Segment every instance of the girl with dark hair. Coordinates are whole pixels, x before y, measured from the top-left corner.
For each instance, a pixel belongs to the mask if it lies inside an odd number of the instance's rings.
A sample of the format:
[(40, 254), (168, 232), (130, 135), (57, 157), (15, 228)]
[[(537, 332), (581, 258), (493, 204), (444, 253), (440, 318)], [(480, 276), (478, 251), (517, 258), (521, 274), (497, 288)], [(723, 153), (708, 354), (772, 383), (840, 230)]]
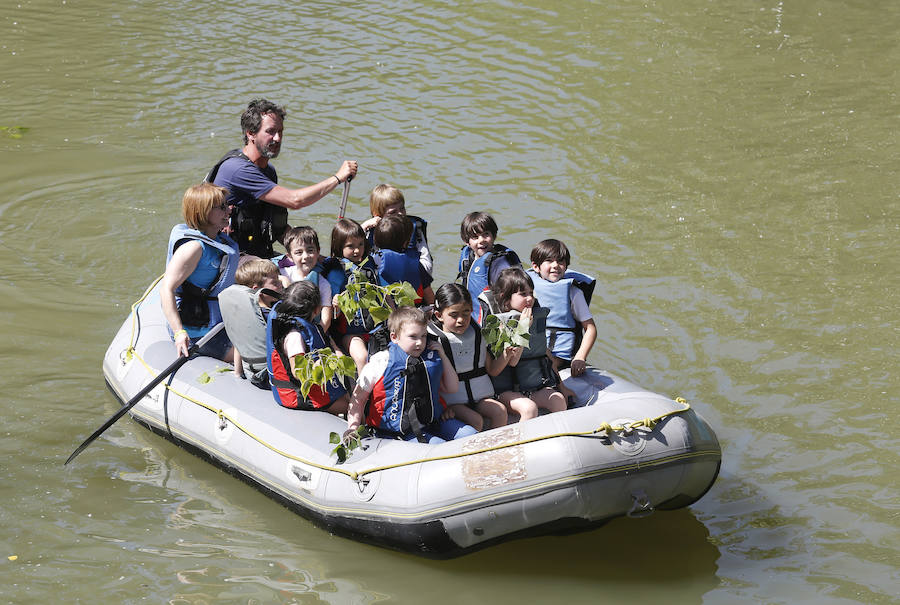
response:
[(313, 319), (321, 310), (319, 289), (312, 281), (304, 280), (291, 284), (284, 292), (281, 301), (272, 308), (267, 321), (267, 364), (272, 391), (276, 402), (285, 407), (294, 409), (321, 410), (337, 415), (347, 411), (349, 399), (345, 386), (336, 379), (324, 386), (313, 385), (305, 398), (301, 391), (301, 383), (295, 378), (295, 358), (329, 346), (336, 351), (336, 347)]
[(506, 367), (492, 381), (501, 401), (511, 410), (519, 414), (522, 421), (536, 416), (539, 408), (553, 412), (565, 410), (567, 406), (566, 398), (557, 388), (560, 382), (547, 354), (546, 327), (548, 309), (539, 306), (535, 307), (534, 288), (531, 278), (520, 268), (509, 268), (502, 271), (492, 287), (492, 292), (499, 310), (498, 317), (502, 320), (514, 319), (530, 323), (528, 347), (508, 347), (504, 355), (509, 351), (510, 358)]
[[(325, 274), (331, 287), (332, 293), (336, 296), (345, 290), (348, 284), (358, 280), (378, 284), (377, 266), (369, 254), (368, 244), (363, 230), (359, 223), (351, 219), (343, 218), (337, 221), (331, 235), (331, 255), (340, 263)], [(337, 333), (341, 335), (341, 345), (352, 357), (360, 372), (368, 359), (367, 343), (370, 331), (375, 327), (372, 319), (367, 311), (360, 310), (351, 317), (344, 317), (335, 303), (334, 308), (334, 327)]]
[(490, 377), (499, 374), (506, 366), (510, 355), (506, 351), (497, 359), (488, 354), (486, 345), (482, 339), (480, 327), (472, 321), (472, 299), (467, 289), (457, 283), (446, 283), (436, 291), (434, 315), (428, 326), (428, 332), (438, 338), (459, 379), (460, 387), (455, 393), (440, 393), (448, 406), (447, 415), (458, 419), (480, 431), (487, 425), (492, 429), (507, 424), (506, 406), (497, 399)]

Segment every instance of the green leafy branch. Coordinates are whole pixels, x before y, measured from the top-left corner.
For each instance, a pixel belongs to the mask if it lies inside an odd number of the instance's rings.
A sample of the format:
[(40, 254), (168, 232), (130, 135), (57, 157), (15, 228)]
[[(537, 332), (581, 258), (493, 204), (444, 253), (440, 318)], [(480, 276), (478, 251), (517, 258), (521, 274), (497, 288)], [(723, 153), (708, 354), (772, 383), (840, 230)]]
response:
[(498, 357), (505, 348), (518, 346), (527, 347), (529, 342), (530, 320), (508, 318), (505, 321), (496, 315), (488, 315), (485, 319), (482, 328), (482, 336), (494, 357)]
[(369, 282), (361, 272), (354, 271), (346, 286), (345, 290), (338, 295), (337, 301), (341, 311), (346, 317), (351, 318), (360, 310), (367, 311), (376, 325), (386, 320), (392, 309), (389, 303), (389, 298), (397, 307), (413, 305), (418, 295), (412, 285), (407, 282), (403, 282), (382, 286)]
[(326, 385), (337, 377), (341, 381), (348, 377), (355, 378), (356, 374), (356, 366), (351, 357), (337, 354), (329, 348), (321, 348), (306, 354), (299, 354), (294, 357), (294, 375), (301, 384), (301, 394), (306, 398), (313, 385), (320, 385), (325, 391)]
[(329, 436), (329, 442), (337, 446), (330, 452), (336, 455), (339, 463), (343, 463), (352, 451), (360, 446), (362, 438), (366, 436), (368, 432), (366, 425), (360, 425), (344, 439), (337, 432), (331, 432)]

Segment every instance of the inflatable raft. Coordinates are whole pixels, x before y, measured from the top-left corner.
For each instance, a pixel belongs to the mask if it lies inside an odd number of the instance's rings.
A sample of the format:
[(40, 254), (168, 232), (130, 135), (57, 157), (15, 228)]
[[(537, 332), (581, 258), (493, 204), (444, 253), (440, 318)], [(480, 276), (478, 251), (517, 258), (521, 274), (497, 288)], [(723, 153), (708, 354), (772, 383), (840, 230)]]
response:
[[(619, 516), (643, 517), (658, 509), (674, 509), (692, 504), (710, 488), (718, 473), (722, 452), (712, 428), (684, 401), (652, 393), (616, 376), (593, 369), (577, 379), (563, 374), (566, 384), (577, 393), (579, 407), (487, 431), (463, 439), (435, 445), (369, 437), (340, 464), (328, 435), (345, 431), (346, 421), (326, 413), (290, 410), (276, 405), (271, 394), (233, 376), (230, 366), (213, 358), (195, 357), (151, 391), (129, 412), (139, 423), (243, 479), (330, 532), (374, 544), (433, 557), (451, 557), (516, 537), (590, 529)], [(126, 402), (175, 359), (175, 349), (168, 334), (155, 285), (136, 303), (109, 347), (102, 364), (106, 382), (120, 402)]]

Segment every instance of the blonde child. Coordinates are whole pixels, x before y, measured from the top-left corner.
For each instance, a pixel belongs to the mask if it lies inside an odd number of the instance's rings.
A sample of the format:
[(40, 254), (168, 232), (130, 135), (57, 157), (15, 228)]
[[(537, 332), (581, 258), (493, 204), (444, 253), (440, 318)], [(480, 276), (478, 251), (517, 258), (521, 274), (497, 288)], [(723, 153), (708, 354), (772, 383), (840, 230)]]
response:
[(228, 335), (235, 347), (234, 374), (243, 379), (248, 373), (252, 382), (262, 388), (267, 388), (265, 327), (269, 310), (283, 290), (277, 266), (269, 260), (255, 258), (241, 263), (236, 270), (235, 283), (221, 292), (218, 298), (220, 309)]
[(425, 314), (415, 307), (399, 307), (387, 318), (391, 342), (388, 349), (374, 354), (359, 376), (347, 413), (348, 425), (347, 433), (354, 431), (364, 422), (376, 430), (377, 435), (431, 443), (438, 443), (475, 434), (474, 428), (447, 414), (439, 396), (439, 391), (454, 392), (458, 387), (458, 380), (441, 346), (435, 342), (428, 345)]
[(379, 248), (374, 240), (374, 228), (383, 217), (394, 215), (407, 216), (414, 226), (408, 241), (403, 248), (412, 250), (417, 254), (420, 263), (429, 276), (433, 273), (433, 260), (427, 241), (427, 223), (423, 218), (406, 214), (405, 199), (401, 190), (390, 184), (382, 184), (375, 187), (370, 195), (370, 208), (372, 217), (363, 222), (362, 226), (370, 245), (370, 253), (374, 256)]

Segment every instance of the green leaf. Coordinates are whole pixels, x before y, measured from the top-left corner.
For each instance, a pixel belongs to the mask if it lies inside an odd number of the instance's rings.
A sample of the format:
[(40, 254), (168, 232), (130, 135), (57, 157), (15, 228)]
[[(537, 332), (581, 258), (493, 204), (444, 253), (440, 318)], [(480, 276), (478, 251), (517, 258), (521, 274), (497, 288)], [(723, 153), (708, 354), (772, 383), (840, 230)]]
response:
[(16, 139), (20, 139), (29, 131), (29, 127), (17, 126), (0, 126), (0, 131), (6, 134), (10, 138)]
[(339, 444), (341, 441), (341, 435), (340, 435), (336, 432), (330, 432), (329, 437), (329, 443), (334, 444)]
[(197, 382), (201, 384), (206, 384), (210, 382), (211, 382), (212, 378), (210, 377), (208, 373), (204, 372), (197, 377)]
[(368, 310), (373, 320), (377, 324), (384, 322), (388, 318), (390, 314), (390, 310), (386, 308), (380, 307), (373, 307)]

